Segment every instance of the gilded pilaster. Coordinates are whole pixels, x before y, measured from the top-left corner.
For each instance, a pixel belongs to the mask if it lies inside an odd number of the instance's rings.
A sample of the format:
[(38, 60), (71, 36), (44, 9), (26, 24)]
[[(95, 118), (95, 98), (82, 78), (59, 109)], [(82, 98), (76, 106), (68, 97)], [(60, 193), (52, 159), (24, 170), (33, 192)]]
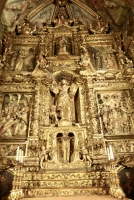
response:
[(30, 134), (30, 136), (33, 136), (38, 137), (39, 133), (40, 119), (39, 121), (40, 113), (40, 82), (38, 82), (35, 88), (34, 98), (33, 105), (33, 111), (31, 112), (33, 112), (32, 116), (33, 114), (32, 121), (34, 123), (31, 123)]

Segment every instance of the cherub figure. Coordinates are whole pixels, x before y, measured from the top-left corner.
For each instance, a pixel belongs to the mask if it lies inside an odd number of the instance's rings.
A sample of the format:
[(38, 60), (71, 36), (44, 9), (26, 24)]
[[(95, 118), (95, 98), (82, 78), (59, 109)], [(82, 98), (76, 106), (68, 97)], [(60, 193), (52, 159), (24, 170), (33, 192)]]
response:
[(88, 165), (90, 168), (92, 161), (89, 155), (88, 150), (84, 147), (86, 146), (82, 146), (81, 152), (82, 154), (83, 161), (87, 162), (86, 161), (88, 162)]

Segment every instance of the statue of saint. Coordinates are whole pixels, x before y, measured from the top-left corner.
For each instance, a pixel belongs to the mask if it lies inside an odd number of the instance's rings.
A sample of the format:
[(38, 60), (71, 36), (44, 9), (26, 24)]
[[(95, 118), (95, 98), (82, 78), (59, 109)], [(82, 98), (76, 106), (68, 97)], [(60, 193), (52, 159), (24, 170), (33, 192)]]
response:
[(67, 41), (65, 37), (66, 36), (62, 36), (61, 40), (59, 42), (59, 50), (58, 54), (62, 54), (60, 55), (65, 54), (69, 54), (69, 52), (67, 50)]
[(60, 83), (58, 84), (57, 85), (56, 81), (53, 81), (51, 86), (51, 90), (55, 95), (55, 103), (57, 115), (58, 119), (65, 119), (71, 121), (73, 120), (74, 106), (74, 97), (76, 92), (78, 88), (79, 87), (75, 84), (73, 83), (70, 87), (66, 79), (62, 79)]
[(49, 115), (51, 119), (51, 123), (54, 124), (56, 124), (58, 120), (57, 116), (56, 107), (55, 105), (51, 105), (53, 106), (51, 107)]

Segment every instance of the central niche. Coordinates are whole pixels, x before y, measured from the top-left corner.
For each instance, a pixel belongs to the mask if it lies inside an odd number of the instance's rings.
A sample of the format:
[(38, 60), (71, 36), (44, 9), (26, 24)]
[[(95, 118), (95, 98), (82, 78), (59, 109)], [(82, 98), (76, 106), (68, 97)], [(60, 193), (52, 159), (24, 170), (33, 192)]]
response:
[(63, 76), (59, 76), (57, 79), (57, 81), (53, 81), (50, 87), (50, 95), (51, 101), (50, 114), (49, 112), (50, 122), (52, 124), (57, 124), (59, 120), (60, 121), (67, 121), (71, 123), (80, 123), (80, 97), (79, 88), (77, 84), (71, 80), (69, 80), (65, 77)]
[(70, 38), (63, 35), (61, 36), (57, 38), (56, 37), (55, 46), (55, 55), (71, 55), (72, 53), (72, 43)]
[(64, 136), (62, 133), (58, 133), (56, 137), (57, 154), (57, 158), (59, 162), (64, 163), (70, 163), (74, 161), (74, 155), (75, 157), (74, 153), (75, 139), (75, 137), (73, 133), (69, 133)]

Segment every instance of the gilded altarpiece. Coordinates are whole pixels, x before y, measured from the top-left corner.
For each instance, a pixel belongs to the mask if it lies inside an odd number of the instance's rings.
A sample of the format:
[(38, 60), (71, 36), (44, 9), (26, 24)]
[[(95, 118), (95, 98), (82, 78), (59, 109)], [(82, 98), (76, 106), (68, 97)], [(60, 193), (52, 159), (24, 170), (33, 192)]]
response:
[[(45, 7), (53, 8), (53, 15), (51, 15), (51, 20), (46, 20), (42, 26), (38, 18), (38, 14), (33, 12), (26, 17), (16, 28), (15, 32), (11, 34), (5, 33), (3, 37), (3, 50), (1, 53), (0, 74), (0, 113), (0, 156), (15, 158), (18, 145), (24, 152), (23, 175), (22, 186), (25, 197), (33, 197), (38, 196), (42, 197), (51, 196), (88, 195), (95, 194), (100, 195), (109, 193), (110, 181), (108, 159), (108, 154), (107, 150), (109, 145), (113, 146), (113, 151), (115, 158), (129, 154), (133, 154), (134, 150), (134, 127), (133, 120), (134, 116), (133, 112), (132, 78), (126, 69), (129, 61), (123, 62), (126, 58), (120, 55), (124, 51), (119, 48), (115, 48), (116, 41), (114, 36), (109, 32), (109, 25), (96, 16), (97, 14), (92, 11), (84, 16), (90, 15), (90, 23), (88, 28), (79, 20), (73, 18), (68, 0), (64, 6), (60, 6), (58, 0), (54, 10), (54, 5)], [(73, 2), (72, 9), (78, 9)], [(33, 22), (38, 25), (37, 29), (33, 26)]]

